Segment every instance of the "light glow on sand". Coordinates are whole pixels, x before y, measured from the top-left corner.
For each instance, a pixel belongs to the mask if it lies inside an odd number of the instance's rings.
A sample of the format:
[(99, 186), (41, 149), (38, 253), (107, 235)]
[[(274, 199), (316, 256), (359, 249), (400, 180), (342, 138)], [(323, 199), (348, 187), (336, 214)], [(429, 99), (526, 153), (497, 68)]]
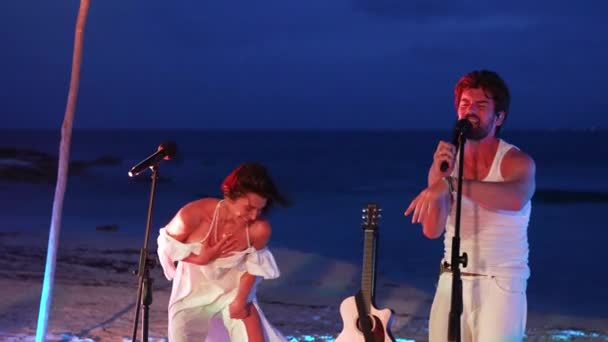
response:
[[(327, 335), (303, 335), (299, 337), (289, 336), (287, 336), (287, 341), (290, 342), (335, 342), (335, 338), (333, 336)], [(398, 342), (416, 342), (415, 340), (399, 338), (396, 338), (395, 341)]]
[[(590, 341), (608, 341), (608, 335), (604, 335), (596, 332), (587, 332), (579, 330), (554, 330), (551, 334), (550, 340), (555, 341), (573, 341), (583, 338)], [(81, 337), (68, 333), (62, 334), (47, 334), (46, 341), (51, 342), (96, 342), (97, 338)], [(291, 336), (286, 337), (288, 342), (335, 342), (335, 337), (331, 335), (302, 335), (297, 337)], [(9, 335), (0, 332), (0, 340), (8, 342), (33, 342), (35, 337), (30, 335), (23, 334)], [(149, 337), (150, 342), (168, 342), (166, 338), (157, 338)], [(417, 342), (413, 339), (395, 338), (395, 342)], [(123, 338), (121, 342), (131, 342), (131, 338)], [(524, 340), (528, 341), (528, 335)]]
[(569, 341), (573, 338), (586, 338), (602, 340), (608, 341), (608, 336), (603, 336), (598, 333), (592, 332), (586, 332), (578, 330), (564, 330), (558, 331), (553, 332), (552, 337), (552, 341)]

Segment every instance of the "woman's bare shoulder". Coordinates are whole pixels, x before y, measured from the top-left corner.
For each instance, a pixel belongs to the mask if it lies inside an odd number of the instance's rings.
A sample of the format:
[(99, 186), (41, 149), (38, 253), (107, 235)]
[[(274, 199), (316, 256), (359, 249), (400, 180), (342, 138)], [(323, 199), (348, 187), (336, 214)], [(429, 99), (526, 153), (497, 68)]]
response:
[(190, 202), (184, 205), (180, 210), (180, 211), (193, 214), (207, 216), (212, 214), (220, 199), (214, 198), (202, 198)]
[(219, 201), (218, 199), (210, 198), (201, 198), (187, 203), (179, 209), (175, 216), (167, 226), (167, 233), (181, 241), (183, 241), (195, 231), (199, 228), (202, 222), (210, 220), (212, 216), (215, 207)]
[(261, 219), (257, 219), (250, 227), (250, 235), (253, 246), (257, 249), (261, 249), (266, 246), (270, 238), (272, 231), (272, 229), (268, 221)]

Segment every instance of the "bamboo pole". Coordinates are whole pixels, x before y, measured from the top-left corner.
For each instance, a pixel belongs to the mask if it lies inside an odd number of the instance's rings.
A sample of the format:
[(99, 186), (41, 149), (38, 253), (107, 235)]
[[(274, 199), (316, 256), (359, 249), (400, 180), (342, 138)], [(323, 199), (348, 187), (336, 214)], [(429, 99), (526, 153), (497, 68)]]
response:
[(73, 122), (79, 86), (82, 55), (83, 37), (90, 0), (81, 0), (76, 24), (71, 76), (66, 108), (64, 119), (61, 129), (61, 137), (59, 153), (58, 170), (53, 205), (46, 260), (45, 271), (42, 289), (35, 342), (44, 342), (48, 325), (49, 315), (52, 304), (52, 299), (56, 261), (60, 232), (64, 198), (68, 176), (69, 157)]

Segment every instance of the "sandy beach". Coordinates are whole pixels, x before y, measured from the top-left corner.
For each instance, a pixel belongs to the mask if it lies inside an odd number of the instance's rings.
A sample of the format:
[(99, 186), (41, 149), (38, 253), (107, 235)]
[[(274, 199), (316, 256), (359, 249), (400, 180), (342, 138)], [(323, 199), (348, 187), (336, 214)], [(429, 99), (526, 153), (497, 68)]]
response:
[[(130, 272), (137, 267), (138, 249), (92, 249), (98, 241), (83, 242), (80, 248), (62, 248), (59, 254), (48, 341), (128, 341), (132, 333), (137, 283), (137, 277)], [(258, 297), (266, 316), (292, 341), (331, 341), (342, 329), (342, 321), (338, 310), (341, 300), (354, 293), (359, 283), (357, 265), (312, 254), (278, 248), (273, 250), (283, 274), (279, 279), (262, 282)], [(2, 289), (0, 315), (0, 338), (4, 341), (34, 341), (43, 272), (45, 247), (30, 242), (35, 238), (17, 233), (1, 233), (0, 238), (0, 253), (5, 256), (0, 262), (0, 285)], [(426, 341), (428, 313), (432, 298), (429, 294), (403, 283), (394, 282), (388, 277), (380, 277), (377, 286), (377, 307), (394, 309), (393, 335), (401, 341)], [(608, 318), (589, 318), (537, 312), (529, 312), (528, 341), (604, 341), (608, 339)], [(157, 267), (152, 270), (153, 284), (153, 301), (150, 308), (149, 335), (153, 341), (165, 341), (167, 325), (166, 310), (171, 286)], [(100, 235), (113, 234), (100, 231)], [(314, 267), (323, 272), (315, 272)]]

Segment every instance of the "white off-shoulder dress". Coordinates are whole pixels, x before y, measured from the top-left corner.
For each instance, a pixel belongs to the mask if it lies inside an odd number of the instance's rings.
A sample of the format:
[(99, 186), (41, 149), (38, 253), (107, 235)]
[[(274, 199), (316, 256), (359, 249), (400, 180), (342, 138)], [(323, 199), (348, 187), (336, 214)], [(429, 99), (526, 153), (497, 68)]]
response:
[(159, 231), (157, 252), (166, 278), (173, 281), (172, 290), (168, 307), (168, 342), (205, 341), (209, 342), (248, 341), (245, 325), (242, 320), (229, 318), (229, 306), (236, 296), (241, 276), (246, 272), (259, 277), (252, 289), (248, 298), (256, 308), (261, 320), (265, 341), (273, 342), (278, 341), (283, 342), (287, 339), (268, 322), (256, 300), (256, 288), (262, 278), (271, 279), (279, 277), (280, 273), (272, 254), (267, 248), (258, 250), (250, 244), (248, 227), (247, 230), (247, 249), (232, 254), (215, 260), (207, 265), (201, 265), (185, 262), (178, 262), (176, 267), (174, 262), (184, 259), (192, 253), (200, 254), (202, 243), (214, 232), (217, 242), (217, 225), (220, 202), (216, 206), (207, 236), (199, 242), (182, 243), (169, 236), (164, 227)]

